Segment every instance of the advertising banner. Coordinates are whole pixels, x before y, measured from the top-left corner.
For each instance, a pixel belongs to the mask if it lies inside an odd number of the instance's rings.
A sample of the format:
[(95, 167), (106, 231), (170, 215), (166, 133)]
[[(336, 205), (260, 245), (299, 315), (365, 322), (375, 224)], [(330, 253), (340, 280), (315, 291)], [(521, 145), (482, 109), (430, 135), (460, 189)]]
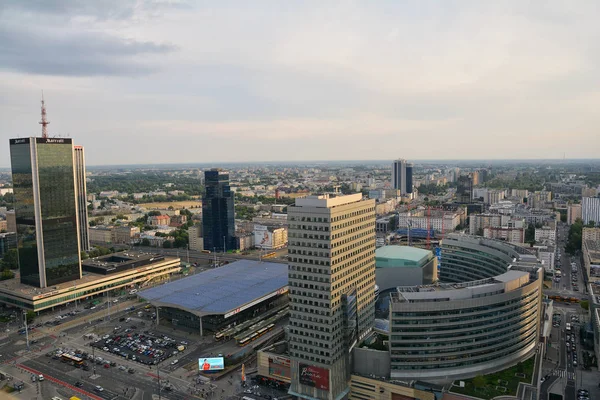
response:
[(288, 380), (292, 378), (291, 377), (290, 360), (286, 358), (282, 357), (269, 357), (269, 375), (276, 378), (284, 378)]
[(255, 246), (260, 248), (267, 249), (272, 249), (273, 245), (273, 236), (272, 238), (273, 233), (268, 230), (266, 226), (259, 225), (255, 225), (254, 230)]
[(299, 362), (299, 382), (304, 385), (315, 387), (321, 390), (329, 390), (329, 371), (326, 369), (314, 366), (307, 365)]
[(202, 371), (208, 371), (223, 370), (224, 368), (224, 361), (223, 357), (219, 357), (215, 358), (200, 358), (199, 361), (199, 369)]

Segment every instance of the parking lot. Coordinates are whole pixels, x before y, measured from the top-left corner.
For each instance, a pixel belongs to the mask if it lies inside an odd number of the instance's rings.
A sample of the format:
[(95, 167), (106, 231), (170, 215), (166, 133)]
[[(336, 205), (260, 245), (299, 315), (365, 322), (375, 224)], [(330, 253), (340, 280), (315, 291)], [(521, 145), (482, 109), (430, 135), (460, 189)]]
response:
[(110, 334), (106, 334), (96, 340), (93, 340), (90, 345), (100, 350), (120, 356), (125, 359), (135, 361), (147, 365), (155, 365), (173, 357), (172, 364), (177, 359), (177, 355), (184, 351), (187, 345), (186, 341), (180, 341), (165, 335), (160, 336), (148, 330), (138, 332), (136, 324), (130, 327), (118, 326), (114, 328), (114, 333)]

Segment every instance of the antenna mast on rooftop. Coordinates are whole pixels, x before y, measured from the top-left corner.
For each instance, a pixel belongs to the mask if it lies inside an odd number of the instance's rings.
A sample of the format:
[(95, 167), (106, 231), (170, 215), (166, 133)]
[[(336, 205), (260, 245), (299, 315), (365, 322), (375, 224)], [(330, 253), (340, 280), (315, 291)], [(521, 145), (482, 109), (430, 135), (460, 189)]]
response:
[(42, 120), (38, 123), (43, 126), (42, 127), (42, 138), (46, 138), (48, 137), (47, 126), (50, 122), (47, 119), (45, 104), (43, 95), (43, 91), (42, 90), (41, 110), (41, 114)]

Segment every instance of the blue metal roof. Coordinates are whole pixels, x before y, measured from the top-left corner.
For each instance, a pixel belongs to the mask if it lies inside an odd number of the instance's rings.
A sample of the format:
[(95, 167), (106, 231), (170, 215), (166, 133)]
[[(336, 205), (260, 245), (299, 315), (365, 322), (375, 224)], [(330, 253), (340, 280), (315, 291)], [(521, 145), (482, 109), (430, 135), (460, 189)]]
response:
[(181, 279), (139, 292), (139, 296), (158, 306), (180, 308), (198, 315), (226, 314), (251, 302), (288, 286), (288, 268), (287, 264), (246, 260), (239, 260), (227, 265)]

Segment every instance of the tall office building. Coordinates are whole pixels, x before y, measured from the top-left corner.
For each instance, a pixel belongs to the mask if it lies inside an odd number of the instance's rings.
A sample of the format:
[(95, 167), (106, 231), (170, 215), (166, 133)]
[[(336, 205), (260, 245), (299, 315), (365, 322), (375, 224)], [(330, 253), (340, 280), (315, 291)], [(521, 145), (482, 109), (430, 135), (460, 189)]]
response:
[(204, 249), (213, 251), (222, 251), (233, 250), (236, 248), (235, 241), (235, 225), (234, 194), (230, 189), (228, 172), (217, 169), (213, 169), (205, 172), (205, 194), (202, 205), (203, 219)]
[(394, 160), (392, 171), (392, 181), (394, 189), (400, 190), (402, 196), (412, 193), (413, 181), (413, 163), (407, 163), (407, 161), (402, 159)]
[(18, 240), (18, 253), (21, 282), (42, 288), (81, 278), (81, 268), (74, 160), (72, 140), (67, 138), (31, 138), (10, 139), (12, 175), (15, 199), (15, 212)]
[(90, 251), (89, 238), (89, 234), (87, 206), (86, 172), (85, 163), (84, 150), (82, 146), (74, 146), (75, 168), (76, 196), (77, 194), (77, 205), (79, 220), (79, 225), (80, 245), (82, 251)]
[(457, 182), (457, 189), (456, 194), (457, 200), (461, 203), (471, 203), (472, 199), (473, 186), (473, 182), (472, 177), (463, 175), (463, 176), (458, 177)]
[(598, 225), (600, 225), (600, 197), (583, 197), (582, 200), (581, 209), (582, 219), (585, 224), (587, 224), (593, 221)]
[(371, 331), (374, 319), (375, 271), (375, 200), (362, 200), (361, 193), (343, 196), (312, 196), (296, 199), (295, 205), (288, 208), (289, 233), (288, 253), (289, 257), (290, 315), (288, 336), (291, 361), (291, 381), (290, 394), (304, 399), (340, 399), (348, 393), (351, 364), (351, 350), (355, 344)]

